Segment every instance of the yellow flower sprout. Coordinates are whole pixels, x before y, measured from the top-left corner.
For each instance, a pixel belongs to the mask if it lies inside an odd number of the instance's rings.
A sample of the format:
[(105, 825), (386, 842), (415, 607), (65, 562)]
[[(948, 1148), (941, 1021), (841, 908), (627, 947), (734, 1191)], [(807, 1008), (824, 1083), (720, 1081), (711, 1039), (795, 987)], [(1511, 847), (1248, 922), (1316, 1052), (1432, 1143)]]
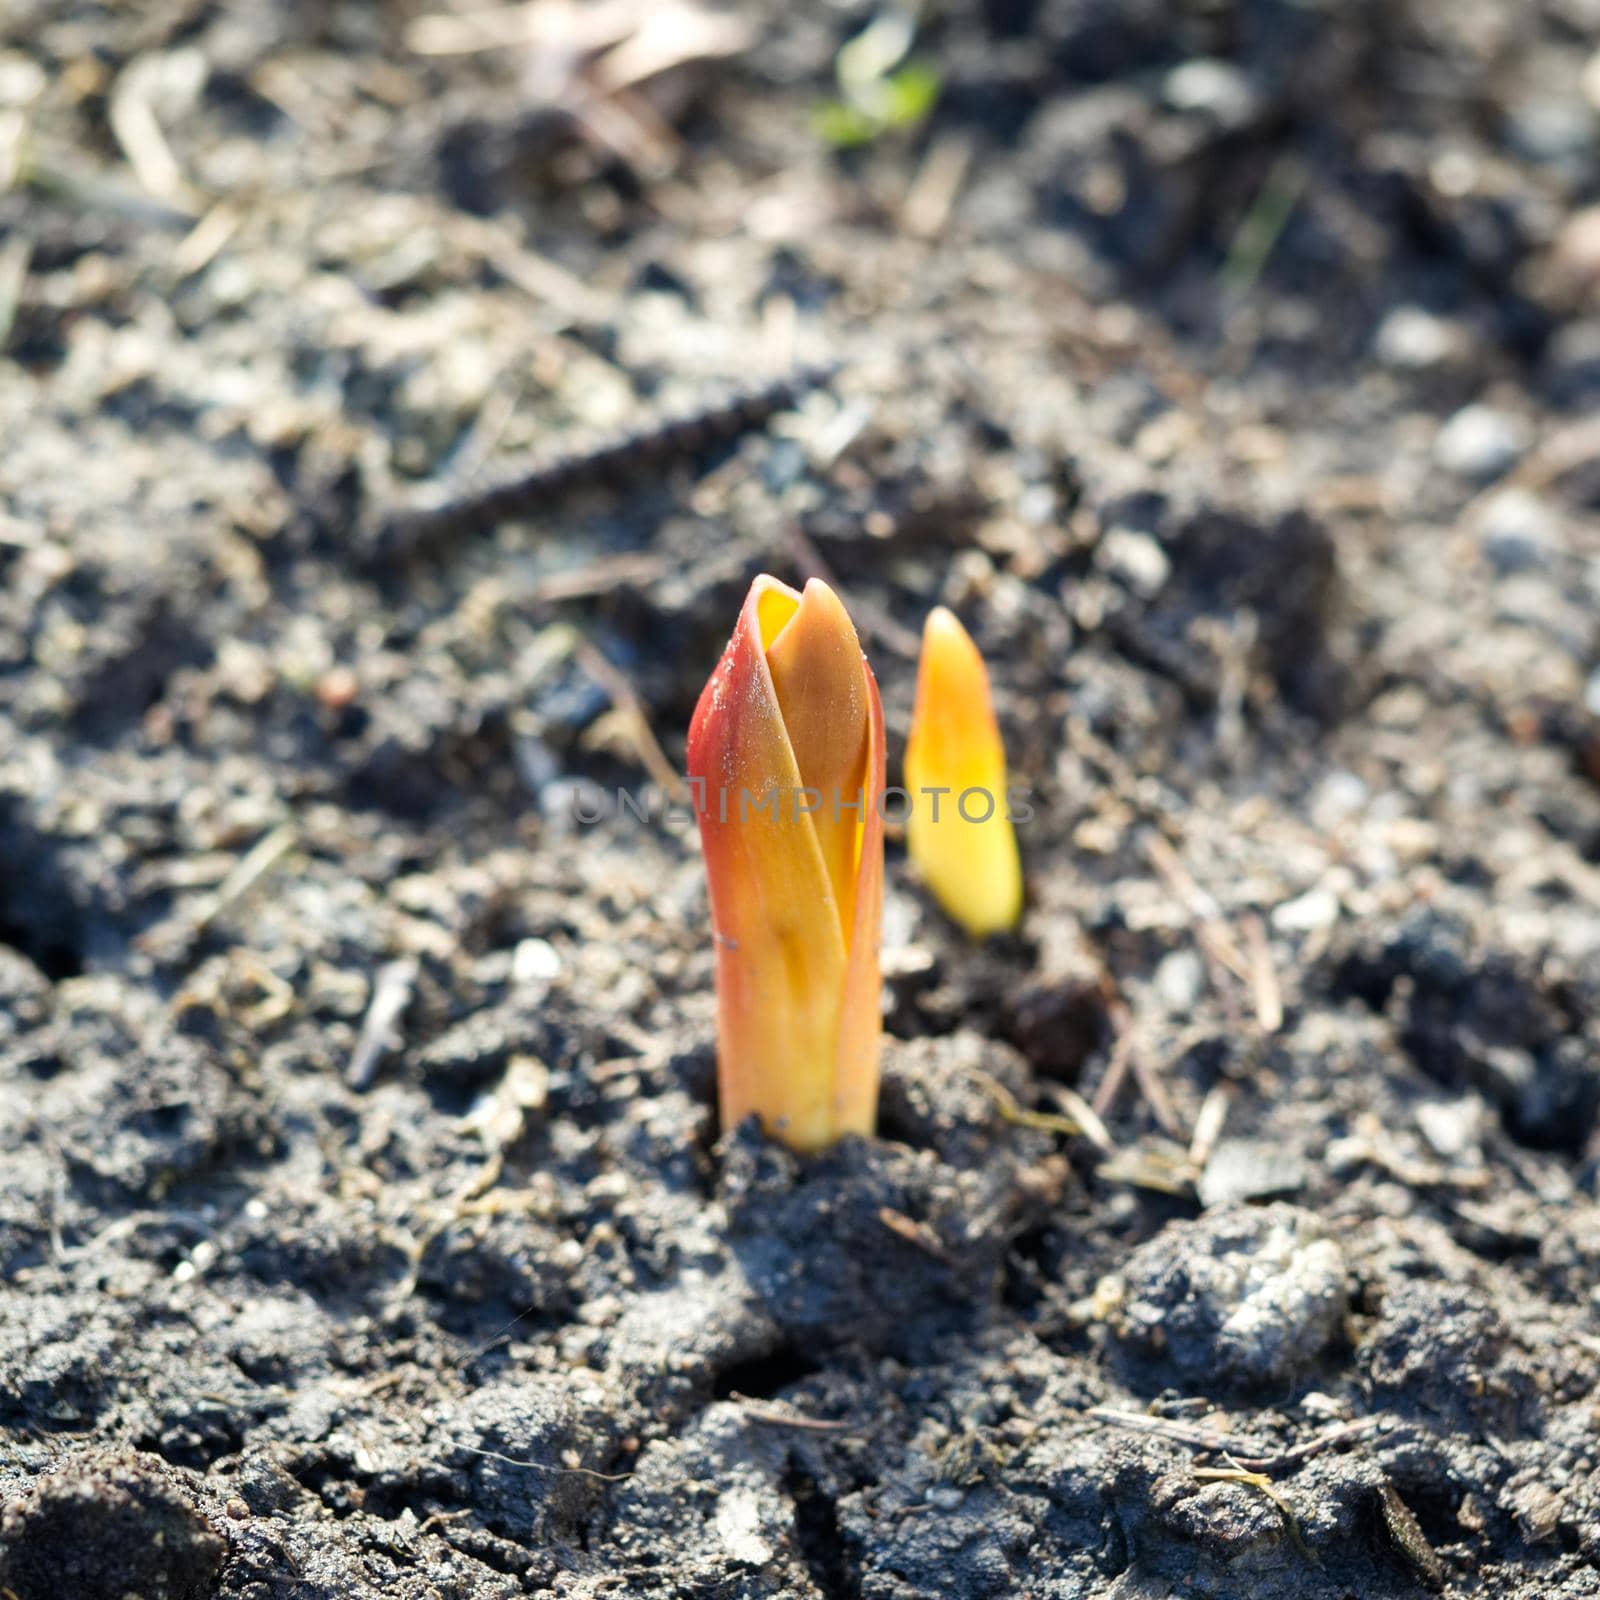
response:
[(719, 1096), (724, 1129), (756, 1113), (769, 1133), (802, 1152), (822, 1149), (847, 1133), (871, 1134), (875, 1123), (881, 1026), (879, 958), (883, 861), (884, 724), (878, 689), (845, 608), (827, 585), (812, 579), (801, 595), (765, 574), (754, 581), (727, 649), (702, 694), (690, 729), (688, 763), (704, 850), (717, 954)]
[(1023, 881), (1015, 831), (1008, 812), (1006, 760), (993, 708), (987, 671), (976, 645), (953, 613), (941, 606), (930, 613), (925, 624), (915, 705), (905, 758), (906, 785), (911, 800), (906, 835), (909, 856), (946, 912), (974, 938), (1015, 928), (1023, 908)]

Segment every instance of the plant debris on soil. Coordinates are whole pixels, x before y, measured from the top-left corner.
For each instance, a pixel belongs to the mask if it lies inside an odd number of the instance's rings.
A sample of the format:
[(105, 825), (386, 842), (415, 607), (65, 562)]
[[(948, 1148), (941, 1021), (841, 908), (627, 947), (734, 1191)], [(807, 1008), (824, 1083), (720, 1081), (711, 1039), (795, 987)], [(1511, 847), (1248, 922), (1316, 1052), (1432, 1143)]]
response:
[[(1589, 0), (929, 0), (905, 49), (920, 99), (836, 144), (840, 50), (874, 21), (872, 5), (454, 5), (445, 0), (10, 0), (0, 27), (0, 1598), (18, 1600), (602, 1597), (833, 1600), (1600, 1597), (1600, 13)], [(757, 572), (838, 586), (883, 684), (895, 781), (926, 610), (952, 606), (988, 659), (1016, 783), (1030, 903), (1019, 934), (974, 948), (952, 930), (889, 847), (882, 1134), (806, 1160), (715, 1120), (712, 954), (697, 840), (677, 779), (693, 704)], [(382, 534), (445, 504), (418, 540)]]

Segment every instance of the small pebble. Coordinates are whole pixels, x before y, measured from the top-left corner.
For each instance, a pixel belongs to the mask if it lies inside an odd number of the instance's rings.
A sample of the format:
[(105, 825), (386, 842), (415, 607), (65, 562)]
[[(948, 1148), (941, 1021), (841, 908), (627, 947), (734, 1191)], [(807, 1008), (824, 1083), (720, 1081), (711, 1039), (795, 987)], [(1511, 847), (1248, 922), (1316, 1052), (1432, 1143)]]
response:
[(1513, 486), (1497, 490), (1484, 506), (1481, 525), (1483, 552), (1490, 563), (1501, 575), (1543, 568), (1559, 548), (1560, 529), (1555, 514), (1547, 502), (1530, 490)]
[(1147, 598), (1157, 594), (1170, 578), (1171, 562), (1157, 541), (1150, 536), (1127, 528), (1112, 528), (1103, 537), (1096, 552), (1096, 563), (1123, 582), (1136, 593)]
[(1169, 72), (1163, 86), (1163, 99), (1174, 111), (1206, 114), (1225, 127), (1240, 127), (1250, 122), (1258, 112), (1260, 100), (1247, 76), (1230, 62), (1202, 56), (1183, 63)]
[(1482, 164), (1472, 150), (1462, 145), (1449, 145), (1433, 157), (1428, 166), (1429, 181), (1441, 196), (1452, 199), (1465, 198), (1478, 190), (1483, 179)]
[(1370, 799), (1370, 791), (1366, 783), (1357, 775), (1346, 770), (1339, 770), (1329, 774), (1318, 786), (1311, 800), (1310, 814), (1314, 827), (1330, 832), (1363, 809)]
[(1596, 120), (1594, 111), (1580, 99), (1543, 96), (1514, 108), (1506, 120), (1506, 140), (1516, 152), (1527, 160), (1544, 165), (1559, 166), (1584, 161), (1592, 154), (1596, 140)]
[(316, 699), (324, 708), (333, 711), (341, 711), (349, 708), (358, 698), (360, 691), (360, 683), (355, 673), (347, 666), (340, 665), (332, 668), (320, 676), (315, 687)]
[(1282, 903), (1273, 910), (1270, 917), (1272, 927), (1279, 932), (1311, 932), (1332, 926), (1338, 919), (1341, 908), (1339, 899), (1331, 890), (1318, 886), (1292, 900)]
[(1165, 956), (1156, 968), (1153, 978), (1154, 988), (1166, 1006), (1175, 1012), (1186, 1012), (1193, 1009), (1200, 997), (1204, 981), (1204, 966), (1198, 954), (1190, 950), (1177, 950)]
[(519, 780), (526, 792), (541, 798), (545, 790), (560, 778), (562, 769), (559, 758), (547, 743), (535, 736), (525, 735), (515, 739), (512, 748), (513, 764)]
[(1464, 342), (1458, 325), (1416, 306), (1398, 306), (1384, 318), (1374, 337), (1374, 351), (1379, 361), (1389, 368), (1410, 371), (1421, 371), (1438, 366), (1460, 352)]
[(1456, 1160), (1479, 1149), (1485, 1104), (1478, 1095), (1470, 1094), (1451, 1100), (1424, 1101), (1416, 1106), (1415, 1114), (1419, 1129), (1434, 1153), (1444, 1160)]
[(1529, 444), (1527, 425), (1517, 416), (1487, 405), (1473, 404), (1458, 411), (1444, 424), (1435, 440), (1434, 455), (1439, 465), (1457, 475), (1474, 481), (1485, 482), (1498, 478), (1515, 466)]
[(516, 984), (529, 984), (552, 981), (560, 974), (562, 964), (560, 956), (554, 946), (542, 938), (528, 938), (519, 942), (515, 949), (512, 964), (512, 978)]
[(937, 968), (937, 959), (932, 949), (925, 944), (913, 943), (899, 948), (883, 950), (880, 965), (882, 977), (888, 982), (926, 976)]
[[(1541, 361), (1541, 374), (1558, 405), (1579, 406), (1600, 401), (1600, 317), (1566, 323), (1557, 329), (1548, 342)], [(1593, 291), (1600, 291), (1600, 261), (1596, 261), (1587, 286)]]
[(1349, 1419), (1351, 1412), (1349, 1401), (1315, 1390), (1302, 1396), (1299, 1402), (1299, 1409), (1307, 1416), (1323, 1422)]
[(45, 70), (29, 57), (17, 52), (0, 52), (0, 105), (11, 107), (24, 107), (36, 100), (45, 92), (49, 82)]
[(1573, 212), (1563, 224), (1554, 246), (1553, 257), (1558, 274), (1571, 289), (1581, 293), (1600, 287), (1600, 205), (1590, 205)]

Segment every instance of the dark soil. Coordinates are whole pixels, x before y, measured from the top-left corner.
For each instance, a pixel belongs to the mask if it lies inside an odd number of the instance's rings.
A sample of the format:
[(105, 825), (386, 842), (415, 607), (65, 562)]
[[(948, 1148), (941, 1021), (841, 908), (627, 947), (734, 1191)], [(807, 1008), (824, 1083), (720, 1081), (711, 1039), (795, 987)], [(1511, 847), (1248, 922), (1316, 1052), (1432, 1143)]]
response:
[[(744, 38), (629, 88), (551, 42), (445, 53), (423, 0), (10, 0), (0, 27), (0, 1597), (118, 1597), (1118, 1597), (1600, 1597), (1600, 12), (1590, 0), (956, 0), (926, 6), (915, 48), (942, 81), (932, 118), (838, 151), (813, 126), (867, 6), (743, 5)], [(1019, 935), (978, 950), (959, 939), (889, 848), (883, 1134), (808, 1162), (715, 1124), (710, 936), (694, 825), (659, 794), (750, 578), (828, 572), (853, 610), (883, 686), (897, 771), (925, 610), (953, 605), (986, 651), (1029, 821), (1021, 831), (1031, 904)], [(814, 362), (840, 369), (780, 414), (651, 428)], [(473, 494), (542, 460), (540, 495), (498, 521)], [(416, 542), (384, 538), (398, 512), (463, 503)], [(595, 468), (565, 459), (634, 432)]]

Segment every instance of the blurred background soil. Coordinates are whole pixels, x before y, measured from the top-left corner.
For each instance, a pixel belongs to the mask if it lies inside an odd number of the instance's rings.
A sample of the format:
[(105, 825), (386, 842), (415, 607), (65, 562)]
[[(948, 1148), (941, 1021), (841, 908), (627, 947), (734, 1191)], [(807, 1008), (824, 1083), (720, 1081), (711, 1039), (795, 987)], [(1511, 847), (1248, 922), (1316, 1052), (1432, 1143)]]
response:
[[(1103, 1597), (1600, 1596), (1600, 11), (1593, 0), (932, 0), (920, 9), (652, 0), (435, 10), (441, 0), (8, 0), (0, 29), (0, 1586), (7, 1600), (117, 1597)], [(715, 1123), (711, 954), (697, 840), (673, 792), (689, 716), (752, 575), (836, 582), (883, 684), (896, 772), (926, 608), (953, 605), (988, 655), (1027, 821), (1028, 914), (1018, 936), (975, 950), (951, 932), (890, 844), (883, 1135), (807, 1164)], [(819, 364), (839, 364), (760, 427), (687, 427), (554, 474), (517, 518), (396, 546), (393, 515)]]

